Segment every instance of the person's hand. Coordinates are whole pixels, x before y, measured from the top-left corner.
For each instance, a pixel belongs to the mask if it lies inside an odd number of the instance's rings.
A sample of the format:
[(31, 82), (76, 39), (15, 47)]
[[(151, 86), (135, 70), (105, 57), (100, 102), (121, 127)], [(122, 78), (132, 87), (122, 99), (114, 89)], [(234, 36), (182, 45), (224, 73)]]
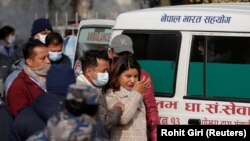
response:
[(134, 88), (134, 90), (142, 94), (143, 94), (146, 89), (151, 87), (151, 82), (150, 84), (151, 81), (148, 77), (147, 80), (144, 76), (141, 80), (136, 82)]
[(125, 105), (123, 103), (119, 102), (118, 102), (114, 104), (114, 107), (120, 107), (123, 111), (125, 107)]

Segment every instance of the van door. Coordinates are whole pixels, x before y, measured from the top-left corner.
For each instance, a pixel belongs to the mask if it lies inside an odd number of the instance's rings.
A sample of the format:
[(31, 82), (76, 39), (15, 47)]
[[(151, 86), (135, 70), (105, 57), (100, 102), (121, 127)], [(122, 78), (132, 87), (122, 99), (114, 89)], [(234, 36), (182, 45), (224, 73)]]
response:
[(182, 37), (180, 32), (176, 31), (144, 31), (128, 30), (124, 30), (122, 34), (130, 36), (133, 41), (133, 46), (136, 57), (143, 69), (145, 69), (151, 76), (152, 81), (154, 86), (156, 101), (159, 110), (159, 114), (160, 118), (162, 124), (170, 124), (169, 121), (173, 124), (180, 124), (180, 120), (176, 117), (180, 114), (178, 108), (177, 101), (174, 101), (173, 98), (176, 92), (176, 82), (179, 58), (179, 54), (181, 42)]
[(249, 59), (250, 55), (250, 34), (244, 33), (223, 33), (197, 32), (192, 34), (191, 42), (190, 59), (187, 83), (187, 95), (183, 97), (185, 102), (183, 113), (186, 113), (182, 116), (186, 122), (191, 124), (199, 122), (202, 124), (207, 124), (222, 125), (226, 124), (230, 125), (235, 124), (249, 124), (250, 104), (250, 86), (249, 88), (250, 81), (250, 77), (249, 73), (250, 69)]
[(154, 86), (156, 96), (172, 97), (175, 91), (175, 80), (178, 60), (179, 48), (181, 39), (180, 32), (168, 31), (163, 32), (157, 31), (129, 31), (127, 30), (122, 33), (129, 36), (130, 36), (133, 41), (133, 47), (136, 57), (139, 61), (140, 65), (151, 75)]
[(250, 34), (244, 33), (218, 33), (214, 32), (162, 31), (147, 31), (125, 30), (121, 33), (132, 37), (135, 55), (144, 69), (150, 73), (154, 86), (161, 124), (207, 124), (211, 125), (234, 124), (250, 124), (249, 116), (250, 114), (250, 87), (247, 85), (250, 84), (250, 67), (249, 63), (250, 51)]

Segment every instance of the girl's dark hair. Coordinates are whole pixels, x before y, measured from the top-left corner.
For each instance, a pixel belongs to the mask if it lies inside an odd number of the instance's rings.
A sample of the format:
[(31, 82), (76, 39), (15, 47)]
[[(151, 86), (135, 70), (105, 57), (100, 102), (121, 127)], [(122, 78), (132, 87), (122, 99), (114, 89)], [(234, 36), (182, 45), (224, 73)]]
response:
[(138, 62), (132, 54), (128, 54), (130, 55), (123, 55), (113, 60), (111, 67), (110, 75), (108, 84), (103, 87), (103, 93), (106, 93), (109, 88), (111, 88), (115, 91), (118, 91), (120, 88), (120, 83), (118, 81), (119, 78), (122, 73), (127, 70), (132, 68), (133, 69), (137, 69), (138, 71), (138, 78), (140, 78), (141, 72), (141, 68)]
[(79, 116), (83, 114), (86, 114), (90, 116), (94, 116), (97, 113), (99, 105), (91, 105), (87, 104), (83, 101), (84, 102), (78, 102), (74, 100), (65, 100), (65, 107), (68, 112), (76, 116)]

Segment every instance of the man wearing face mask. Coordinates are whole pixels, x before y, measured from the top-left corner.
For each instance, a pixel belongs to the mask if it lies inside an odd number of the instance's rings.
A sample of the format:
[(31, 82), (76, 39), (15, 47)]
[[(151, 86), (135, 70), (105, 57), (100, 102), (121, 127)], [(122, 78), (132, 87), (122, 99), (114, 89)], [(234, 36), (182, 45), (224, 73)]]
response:
[(66, 64), (70, 66), (71, 66), (71, 62), (68, 56), (64, 55), (62, 49), (63, 51), (63, 39), (60, 34), (55, 32), (50, 32), (52, 33), (49, 33), (46, 37), (45, 41), (49, 51), (49, 57), (51, 64)]
[[(4, 86), (5, 94), (4, 92), (5, 97), (7, 97), (8, 91), (14, 80), (22, 70), (23, 68), (24, 61), (23, 50), (25, 47), (25, 45), (23, 45), (17, 48), (12, 56), (12, 66), (11, 70), (12, 70), (11, 74), (6, 78), (6, 83), (5, 81)], [(39, 18), (35, 20), (34, 19), (31, 30), (31, 35), (30, 39), (37, 39), (41, 41), (42, 43), (46, 43), (45, 42), (46, 35), (53, 31), (52, 26), (49, 20), (44, 18)]]
[[(32, 24), (31, 30), (31, 34), (30, 38), (35, 39), (37, 39), (44, 43), (45, 43), (45, 39), (47, 35), (48, 34), (53, 31), (52, 25), (51, 24), (49, 20), (45, 18), (39, 18), (35, 20), (34, 20)], [(16, 62), (15, 63), (20, 61), (20, 59), (23, 59), (23, 53), (22, 51), (24, 47), (24, 45), (21, 45), (21, 46), (17, 48), (12, 56), (12, 62)]]
[(31, 36), (33, 39), (37, 39), (41, 41), (41, 42), (45, 44), (45, 40), (47, 35), (51, 32), (53, 31), (52, 26), (49, 20), (44, 18), (38, 18), (40, 19), (36, 19), (33, 23), (31, 31)]
[(11, 57), (13, 55), (14, 51), (14, 47), (15, 37), (14, 33), (15, 31), (13, 27), (9, 26), (3, 26), (0, 30), (0, 54), (2, 54), (6, 56)]
[(24, 108), (32, 103), (40, 94), (45, 93), (47, 92), (45, 84), (46, 80), (47, 71), (49, 70), (50, 66), (50, 62), (48, 56), (48, 49), (45, 44), (44, 44), (39, 40), (30, 39), (26, 44), (26, 45), (23, 50), (24, 58), (25, 63), (23, 69), (14, 80), (8, 91), (7, 98), (7, 105), (13, 117), (14, 117)]
[(109, 59), (108, 55), (106, 50), (89, 50), (87, 51), (86, 51), (81, 59), (82, 68), (82, 72), (76, 78), (76, 84), (81, 85), (87, 85), (92, 87), (98, 90), (100, 94), (99, 105), (98, 116), (100, 115), (104, 116), (99, 118), (106, 128), (108, 130), (114, 125), (118, 123), (120, 119), (122, 113), (122, 109), (124, 109), (124, 104), (120, 103), (122, 102), (117, 102), (112, 109), (107, 109), (107, 105), (104, 97), (101, 91), (101, 88), (105, 85), (106, 85), (109, 79), (109, 74), (108, 72), (110, 68)]
[(81, 59), (82, 69), (82, 74), (81, 72), (79, 76), (77, 76), (77, 84), (83, 85), (86, 84), (96, 88), (99, 89), (107, 83), (109, 78), (109, 73), (108, 75), (109, 67), (109, 59), (106, 51), (102, 50), (103, 51), (95, 50), (89, 50), (87, 51), (86, 51)]

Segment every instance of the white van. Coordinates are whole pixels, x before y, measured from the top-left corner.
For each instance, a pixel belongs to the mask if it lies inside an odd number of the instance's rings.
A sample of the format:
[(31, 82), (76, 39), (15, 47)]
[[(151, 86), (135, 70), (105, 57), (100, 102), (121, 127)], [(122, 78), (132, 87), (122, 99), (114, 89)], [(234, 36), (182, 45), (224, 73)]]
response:
[(115, 22), (114, 20), (104, 19), (89, 19), (87, 20), (82, 20), (80, 23), (78, 31), (77, 39), (77, 43), (75, 44), (74, 51), (75, 52), (73, 64), (74, 64), (74, 68), (76, 75), (81, 71), (81, 66), (80, 59), (85, 51), (91, 49), (96, 49), (100, 50), (107, 49), (108, 44), (109, 46), (110, 37), (111, 39), (112, 28)]
[(186, 5), (163, 7), (139, 10), (123, 13), (118, 16), (112, 33), (112, 38), (119, 34), (124, 34), (132, 37), (135, 55), (140, 62), (141, 66), (150, 73), (154, 86), (161, 124), (190, 124), (217, 125), (250, 124), (250, 3), (229, 3), (225, 4), (212, 4)]

